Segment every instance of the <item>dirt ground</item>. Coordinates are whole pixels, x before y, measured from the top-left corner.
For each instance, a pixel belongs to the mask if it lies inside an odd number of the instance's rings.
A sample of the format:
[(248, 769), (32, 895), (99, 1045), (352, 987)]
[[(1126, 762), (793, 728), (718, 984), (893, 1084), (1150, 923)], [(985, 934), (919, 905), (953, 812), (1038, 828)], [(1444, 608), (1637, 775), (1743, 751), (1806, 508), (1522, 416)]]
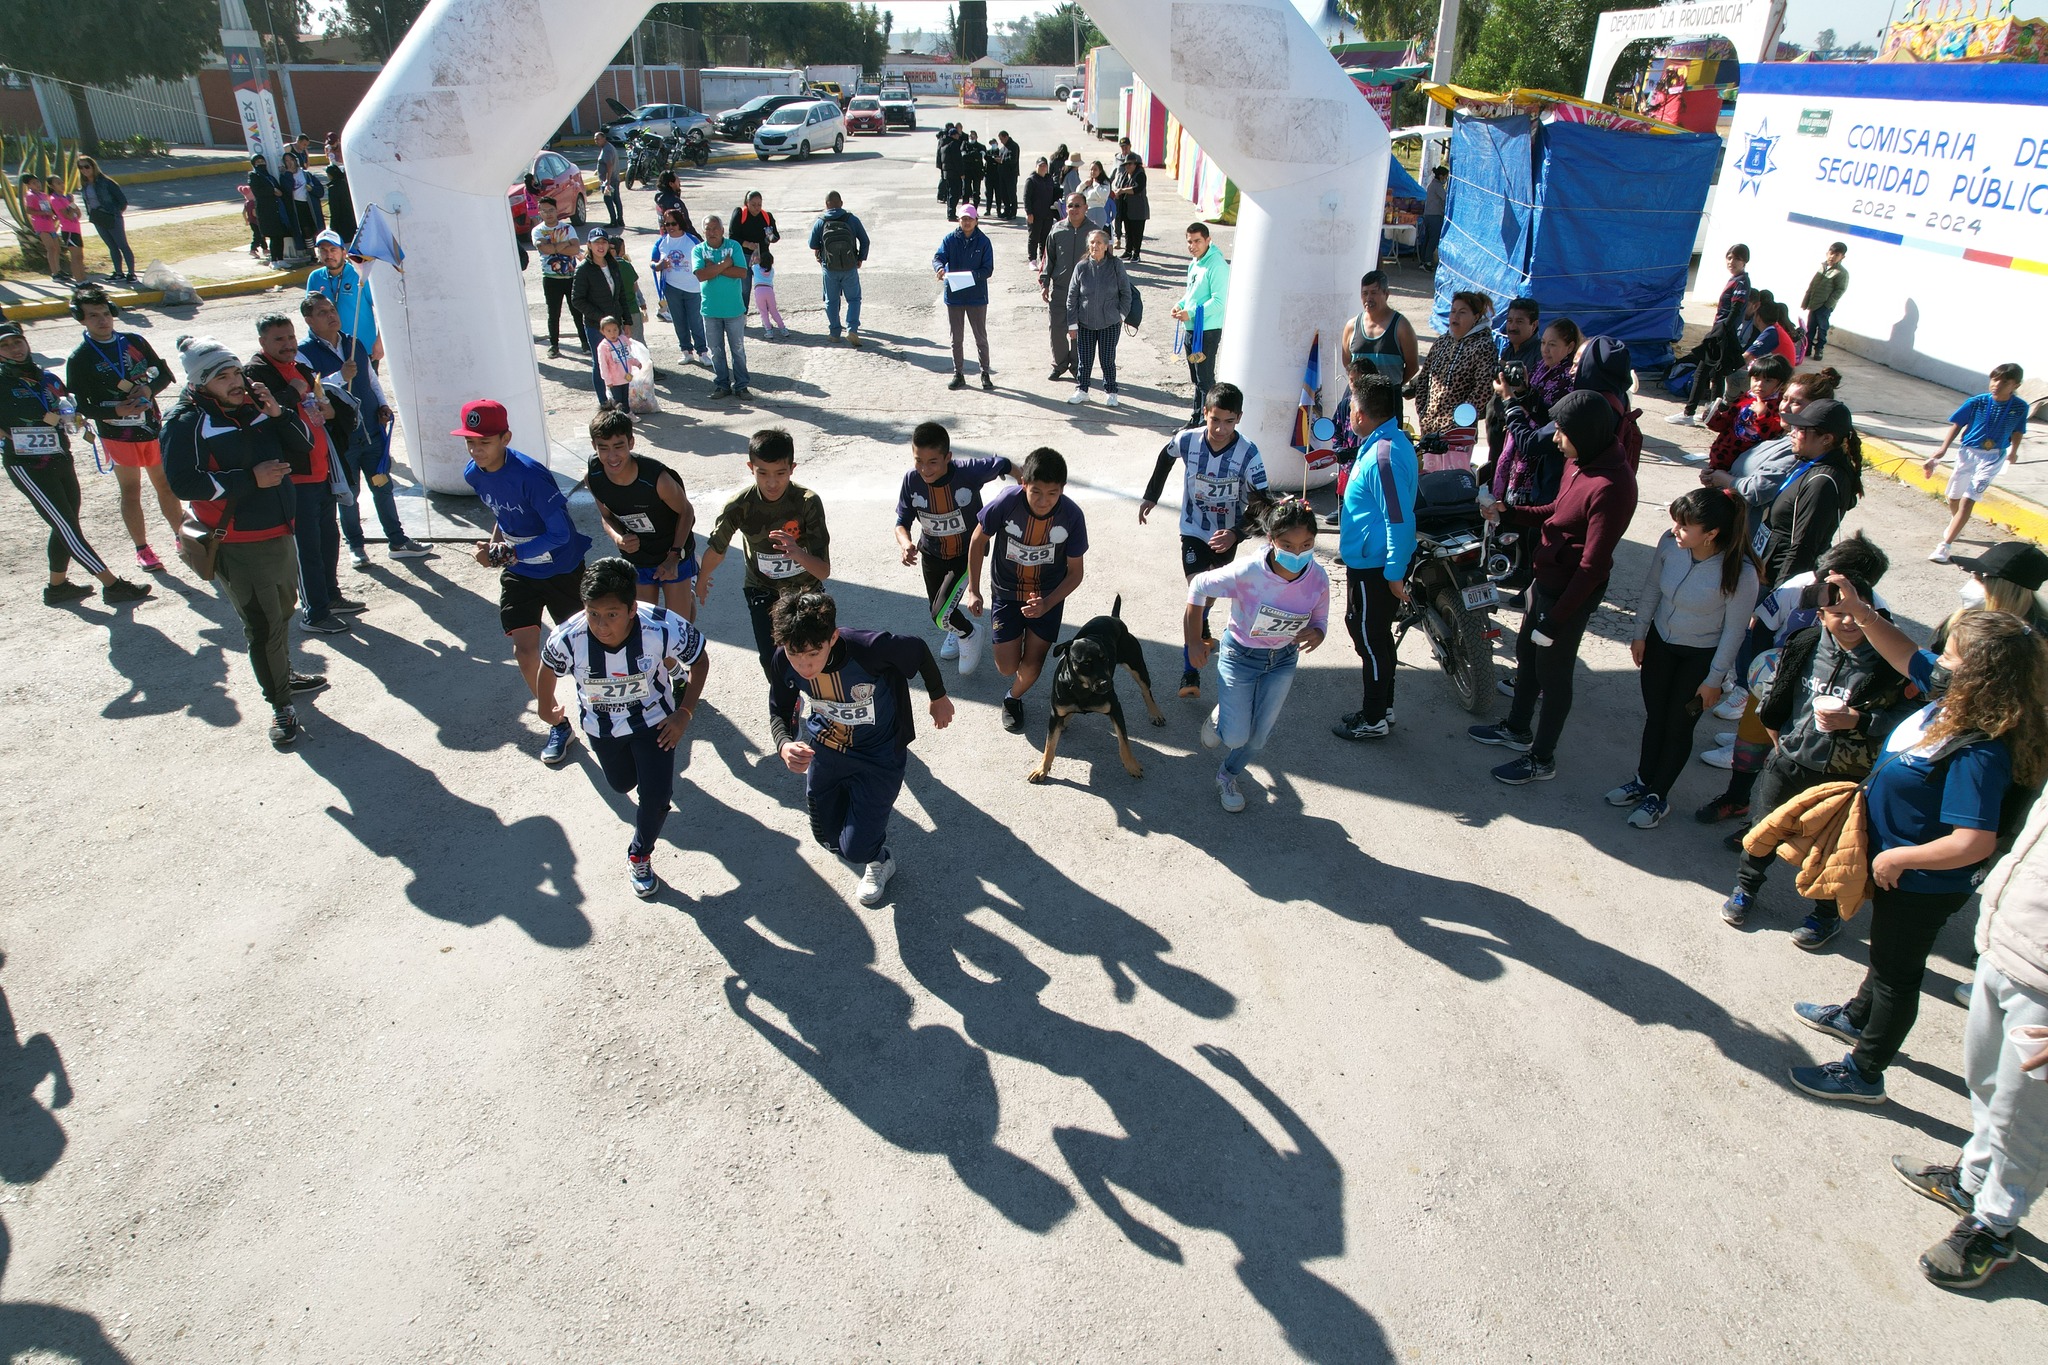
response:
[[(1663, 829), (1635, 831), (1600, 796), (1632, 771), (1641, 710), (1624, 643), (1636, 588), (1669, 499), (1697, 482), (1649, 396), (1641, 505), (1584, 663), (1554, 783), (1501, 787), (1418, 639), (1405, 648), (1395, 737), (1355, 748), (1327, 732), (1357, 702), (1357, 662), (1340, 630), (1307, 663), (1239, 816), (1218, 809), (1197, 703), (1171, 697), (1182, 592), (1171, 516), (1137, 527), (1135, 497), (1188, 395), (1164, 325), (1188, 208), (1155, 178), (1159, 249), (1140, 270), (1153, 319), (1120, 350), (1130, 406), (1071, 408), (1053, 384), (1021, 227), (996, 226), (996, 394), (953, 393), (929, 256), (944, 230), (926, 131), (858, 142), (841, 158), (707, 171), (685, 190), (700, 218), (760, 186), (789, 238), (780, 293), (795, 339), (748, 342), (758, 403), (710, 409), (706, 371), (671, 368), (650, 443), (682, 473), (705, 516), (742, 480), (745, 434), (775, 422), (797, 433), (800, 480), (825, 496), (843, 621), (916, 632), (922, 583), (894, 555), (891, 508), (915, 421), (946, 419), (965, 453), (1066, 452), (1093, 541), (1070, 624), (1124, 599), (1171, 723), (1133, 733), (1146, 776), (1126, 776), (1103, 723), (1070, 729), (1049, 786), (1026, 785), (1045, 717), (1041, 683), (1023, 739), (1002, 733), (994, 669), (957, 681), (955, 725), (920, 729), (891, 841), (902, 866), (883, 908), (857, 908), (850, 871), (808, 841), (800, 782), (774, 760), (735, 572), (705, 609), (714, 667), (656, 867), (668, 887), (645, 904), (625, 884), (623, 812), (582, 747), (556, 772), (535, 762), (542, 734), (497, 624), (493, 575), (458, 552), (342, 576), (371, 605), (352, 634), (301, 640), (294, 661), (332, 676), (295, 753), (272, 753), (232, 611), (175, 569), (140, 608), (41, 606), (42, 530), (19, 495), (0, 496), (0, 821), (11, 868), (0, 916), (0, 1359), (156, 1362), (784, 1361), (2037, 1361), (2048, 1329), (2041, 1242), (1976, 1296), (1931, 1289), (1913, 1261), (1952, 1221), (1892, 1177), (1891, 1153), (1945, 1156), (1968, 1134), (1957, 1006), (1974, 905), (1948, 926), (1885, 1108), (1832, 1109), (1790, 1090), (1785, 1066), (1838, 1052), (1792, 1019), (1795, 999), (1846, 1000), (1864, 969), (1863, 920), (1818, 957), (1789, 944), (1802, 909), (1780, 874), (1744, 933), (1717, 918), (1735, 861), (1688, 813), (1722, 778), (1694, 763)], [(803, 233), (831, 188), (875, 231), (864, 351), (829, 348)], [(1955, 605), (1960, 573), (1922, 561), (1938, 512), (1924, 496), (1875, 479), (1852, 519), (1895, 554), (1885, 593), (1921, 629)], [(577, 354), (540, 365), (558, 437), (570, 450), (595, 403)], [(1098, 151), (1062, 113), (990, 114), (1034, 155), (1061, 140)], [(262, 298), (206, 305), (197, 326), (250, 349)], [(86, 466), (88, 529), (124, 563), (112, 483)], [(131, 318), (163, 343), (194, 324), (186, 312)], [(38, 354), (61, 357), (76, 329), (32, 327)], [(652, 206), (635, 190), (628, 207), (642, 255)], [(1426, 320), (1419, 274), (1402, 272), (1409, 315)], [(656, 361), (675, 367), (674, 335), (653, 324)]]

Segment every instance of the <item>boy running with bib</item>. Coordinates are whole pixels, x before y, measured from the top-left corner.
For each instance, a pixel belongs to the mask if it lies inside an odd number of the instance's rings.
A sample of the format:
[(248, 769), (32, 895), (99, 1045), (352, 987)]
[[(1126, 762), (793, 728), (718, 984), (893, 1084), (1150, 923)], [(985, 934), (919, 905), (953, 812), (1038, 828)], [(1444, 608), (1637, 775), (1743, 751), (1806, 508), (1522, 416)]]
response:
[(772, 681), (770, 661), (776, 647), (771, 612), (778, 598), (818, 588), (830, 576), (829, 537), (821, 500), (814, 492), (792, 483), (795, 457), (793, 437), (784, 429), (772, 428), (756, 432), (750, 440), (748, 466), (755, 483), (730, 499), (717, 518), (697, 576), (696, 596), (700, 604), (708, 599), (714, 574), (736, 534), (741, 537), (745, 555), (743, 591), (761, 664)]
[[(580, 594), (585, 608), (551, 633), (541, 657), (551, 676), (544, 683), (552, 701), (555, 677), (572, 677), (578, 689), (582, 729), (611, 789), (636, 794), (635, 834), (628, 847), (629, 874), (634, 893), (643, 898), (654, 896), (660, 884), (651, 867), (651, 853), (672, 806), (677, 749), (704, 691), (710, 664), (701, 635), (688, 620), (665, 608), (637, 601), (638, 570), (625, 559), (605, 557), (583, 572)], [(687, 682), (678, 698), (675, 677), (687, 669)]]
[(694, 584), (698, 568), (694, 553), (694, 511), (681, 480), (663, 464), (635, 453), (633, 419), (626, 411), (615, 410), (598, 414), (589, 425), (594, 452), (585, 480), (598, 506), (601, 523), (623, 557), (636, 569), (639, 601), (661, 603), (687, 620), (693, 620), (696, 608)]
[[(935, 618), (943, 621), (946, 632), (939, 658), (958, 658), (960, 675), (972, 675), (978, 666), (984, 639), (968, 614), (949, 602), (966, 586), (969, 542), (986, 485), (1012, 473), (1012, 461), (1001, 457), (960, 460), (952, 458), (949, 431), (941, 423), (919, 423), (912, 435), (914, 469), (904, 476), (897, 506), (896, 539), (905, 565), (922, 562), (924, 581)], [(913, 521), (919, 530), (915, 539), (911, 532)]]
[(822, 591), (808, 590), (779, 598), (772, 613), (776, 647), (770, 665), (770, 726), (781, 758), (791, 772), (804, 775), (811, 830), (820, 845), (863, 869), (856, 896), (865, 907), (879, 904), (896, 863), (885, 842), (888, 818), (903, 779), (908, 746), (916, 736), (907, 678), (914, 672), (922, 678), (934, 727), (946, 729), (955, 713), (936, 660), (923, 640), (881, 632), (841, 631), (836, 624), (836, 603)]
[(1006, 489), (986, 504), (970, 543), (966, 606), (973, 616), (984, 610), (980, 584), (983, 562), (991, 557), (991, 632), (997, 669), (1014, 679), (1003, 702), (1004, 730), (1020, 734), (1023, 728), (1022, 697), (1036, 681), (1060, 629), (1064, 601), (1081, 585), (1088, 542), (1085, 519), (1078, 505), (1063, 494), (1068, 472), (1062, 455), (1043, 446), (1030, 452), (1018, 473), (1020, 486)]
[(2020, 365), (2008, 363), (1996, 366), (1989, 374), (1989, 390), (1969, 399), (1951, 415), (1950, 428), (1937, 451), (1923, 463), (1923, 473), (1932, 477), (1942, 457), (1961, 436), (1953, 473), (1945, 490), (1952, 519), (1929, 559), (1940, 564), (1949, 562), (1952, 543), (1966, 529), (1972, 512), (2007, 463), (2017, 464), (2021, 441), (2026, 430), (2029, 405), (2016, 394), (2025, 373)]
[[(1220, 383), (1208, 390), (1203, 425), (1180, 432), (1161, 450), (1139, 507), (1138, 518), (1143, 525), (1163, 492), (1166, 477), (1176, 460), (1185, 464), (1180, 524), (1182, 568), (1187, 579), (1231, 563), (1242, 538), (1242, 528), (1255, 497), (1262, 502), (1267, 478), (1257, 446), (1237, 433), (1243, 407), (1243, 392), (1234, 384)], [(1200, 664), (1184, 649), (1180, 697), (1194, 697), (1200, 694)], [(1211, 639), (1205, 607), (1200, 638)]]

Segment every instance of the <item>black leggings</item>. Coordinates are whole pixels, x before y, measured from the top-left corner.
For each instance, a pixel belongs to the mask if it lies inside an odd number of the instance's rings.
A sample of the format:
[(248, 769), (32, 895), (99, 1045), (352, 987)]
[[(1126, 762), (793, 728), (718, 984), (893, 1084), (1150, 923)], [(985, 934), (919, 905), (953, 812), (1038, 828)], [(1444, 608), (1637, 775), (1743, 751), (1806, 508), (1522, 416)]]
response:
[(648, 858), (660, 835), (672, 805), (675, 779), (676, 752), (659, 746), (656, 730), (648, 729), (613, 738), (585, 736), (600, 765), (606, 780), (615, 792), (637, 792), (635, 834), (628, 851), (632, 858)]
[(81, 493), (72, 459), (67, 455), (37, 465), (8, 463), (7, 474), (51, 529), (46, 551), (50, 574), (63, 575), (74, 557), (88, 573), (96, 576), (107, 571), (105, 565), (86, 540), (79, 523)]
[[(1755, 775), (1755, 787), (1751, 804), (1751, 829), (1761, 823), (1786, 801), (1826, 781), (1839, 780), (1839, 776), (1807, 768), (1774, 751), (1761, 771)], [(1773, 851), (1760, 855), (1743, 854), (1738, 876), (1738, 888), (1754, 896), (1762, 887), (1776, 856)], [(1839, 919), (1839, 909), (1833, 900), (1816, 901), (1814, 915), (1823, 920)]]
[(1378, 724), (1393, 705), (1395, 691), (1396, 657), (1392, 626), (1399, 606), (1382, 570), (1347, 567), (1346, 626), (1362, 664), (1362, 711), (1367, 724)]
[(1652, 793), (1666, 800), (1690, 757), (1698, 712), (1687, 713), (1701, 685), (1706, 681), (1715, 651), (1712, 647), (1684, 647), (1667, 643), (1652, 625), (1647, 639), (1639, 681), (1646, 711), (1636, 776)]
[(1550, 615), (1559, 597), (1539, 584), (1531, 586), (1529, 603), (1516, 644), (1516, 694), (1506, 723), (1511, 731), (1528, 734), (1534, 721), (1534, 740), (1530, 754), (1537, 762), (1551, 762), (1573, 702), (1573, 680), (1577, 653), (1594, 609), (1604, 592), (1604, 582), (1589, 595), (1589, 605), (1574, 621), (1549, 623), (1555, 633), (1549, 646), (1537, 646), (1532, 637), (1537, 623)]
[(1122, 228), (1122, 243), (1126, 259), (1137, 260), (1141, 254), (1147, 218), (1125, 218), (1121, 217), (1117, 220)]
[[(927, 550), (921, 552), (920, 559), (926, 590), (927, 600), (934, 612), (939, 604), (942, 589), (947, 587), (946, 579), (950, 576), (965, 576), (968, 565), (966, 557), (946, 558), (931, 553)], [(975, 633), (972, 619), (957, 605), (947, 617), (947, 624), (958, 636), (965, 637)]]
[(1874, 891), (1868, 970), (1859, 991), (1846, 1007), (1849, 1019), (1864, 1035), (1852, 1053), (1858, 1068), (1867, 1077), (1888, 1067), (1916, 1021), (1925, 967), (1936, 939), (1949, 917), (1969, 899), (1970, 892), (1912, 892), (1879, 888)]
[(1039, 260), (1044, 254), (1047, 239), (1053, 224), (1053, 219), (1048, 213), (1031, 217), (1029, 225), (1027, 239), (1027, 258), (1033, 261)]

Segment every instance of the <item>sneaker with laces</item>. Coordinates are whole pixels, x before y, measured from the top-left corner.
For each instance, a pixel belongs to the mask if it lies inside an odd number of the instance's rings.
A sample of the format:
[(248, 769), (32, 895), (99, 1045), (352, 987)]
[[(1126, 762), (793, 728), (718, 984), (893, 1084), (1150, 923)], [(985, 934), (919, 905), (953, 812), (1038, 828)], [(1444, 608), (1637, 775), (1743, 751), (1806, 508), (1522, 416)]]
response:
[(298, 694), (321, 690), (328, 686), (328, 680), (325, 675), (294, 672), (289, 675), (289, 689), (291, 693)]
[(1218, 723), (1219, 715), (1218, 708), (1212, 708), (1202, 721), (1199, 737), (1202, 745), (1205, 749), (1215, 750), (1221, 748), (1221, 737)]
[(1894, 1171), (1907, 1186), (1924, 1197), (1965, 1218), (1974, 1212), (1974, 1197), (1959, 1185), (1960, 1166), (1917, 1162), (1905, 1156), (1895, 1155), (1890, 1159)]
[(896, 869), (892, 853), (885, 846), (879, 860), (866, 864), (857, 887), (857, 899), (862, 906), (872, 907), (880, 904), (884, 896), (885, 889)]
[(1555, 763), (1535, 760), (1532, 755), (1526, 753), (1506, 764), (1495, 767), (1491, 773), (1496, 780), (1508, 785), (1524, 785), (1532, 782), (1552, 780), (1556, 774)]
[(1715, 747), (1723, 747), (1732, 748), (1737, 738), (1737, 733), (1732, 731), (1716, 732), (1714, 737)]
[(1734, 752), (1733, 745), (1706, 749), (1698, 755), (1699, 761), (1708, 766), (1725, 771), (1731, 771), (1733, 767)]
[(1119, 395), (1112, 393), (1107, 393), (1104, 398), (1104, 405), (1110, 408), (1118, 408), (1121, 406)]
[(1070, 405), (1085, 404), (1088, 400), (1088, 394), (1085, 388), (1076, 387), (1065, 401)]
[(1643, 798), (1651, 794), (1646, 785), (1642, 783), (1639, 777), (1632, 777), (1629, 781), (1607, 792), (1604, 799), (1610, 806), (1620, 808), (1631, 807), (1640, 803)]
[(97, 590), (92, 585), (68, 582), (47, 585), (42, 592), (45, 605), (55, 606), (77, 601), (92, 597)]
[(309, 620), (304, 623), (306, 629), (315, 633), (326, 634), (346, 633), (349, 629), (348, 624), (332, 613), (313, 620)]
[(976, 672), (981, 658), (985, 632), (977, 628), (973, 633), (958, 638), (958, 671), (961, 676), (971, 676)]
[(660, 881), (652, 869), (650, 858), (629, 856), (629, 879), (635, 895), (642, 899), (652, 898), (660, 888)]
[(1731, 688), (1713, 709), (1712, 714), (1718, 719), (1726, 721), (1738, 721), (1745, 711), (1749, 693), (1744, 688)]
[(1808, 1095), (1825, 1100), (1856, 1103), (1874, 1106), (1884, 1104), (1886, 1097), (1883, 1075), (1874, 1080), (1865, 1079), (1849, 1054), (1841, 1059), (1818, 1066), (1788, 1067), (1788, 1076), (1794, 1086)]
[(303, 727), (296, 714), (295, 708), (289, 705), (273, 709), (273, 719), (268, 732), (269, 739), (275, 748), (284, 749), (293, 746), (303, 732)]
[(388, 554), (395, 559), (402, 559), (430, 557), (435, 553), (429, 545), (407, 538), (391, 542), (388, 547)]
[(1793, 1007), (1795, 1016), (1808, 1027), (1854, 1045), (1862, 1040), (1862, 1030), (1851, 1023), (1846, 1006), (1797, 1002)]
[(1526, 753), (1533, 744), (1533, 734), (1513, 731), (1504, 721), (1494, 724), (1469, 727), (1467, 733), (1469, 738), (1482, 744), (1507, 748), (1513, 751)]
[(148, 544), (135, 546), (135, 556), (138, 567), (147, 572), (163, 572), (164, 564)]
[(1627, 819), (1627, 824), (1631, 827), (1643, 830), (1653, 829), (1660, 825), (1669, 813), (1669, 802), (1664, 798), (1653, 794), (1645, 795)]
[(1002, 725), (1005, 731), (1014, 734), (1022, 733), (1024, 729), (1024, 712), (1021, 698), (1005, 696), (1002, 703)]
[(1919, 1259), (1919, 1267), (1929, 1282), (1945, 1289), (1958, 1290), (1978, 1288), (1999, 1270), (2019, 1260), (2013, 1235), (1996, 1233), (1972, 1216), (1961, 1220), (1946, 1238), (1923, 1252)]
[(331, 594), (330, 603), (331, 610), (338, 615), (357, 615), (365, 613), (368, 609), (368, 603), (357, 599), (352, 599), (338, 593)]
[(1179, 686), (1178, 695), (1183, 698), (1200, 696), (1200, 672), (1192, 668), (1184, 668)]
[(1510, 671), (1503, 671), (1497, 679), (1496, 690), (1500, 695), (1513, 698), (1516, 692), (1516, 675)]
[(1390, 715), (1377, 722), (1369, 723), (1365, 720), (1365, 713), (1361, 711), (1345, 717), (1332, 727), (1332, 733), (1342, 739), (1359, 742), (1389, 736), (1392, 726)]
[(1703, 824), (1712, 824), (1748, 816), (1751, 807), (1747, 801), (1740, 801), (1723, 793), (1699, 807), (1695, 812), (1695, 820)]
[(1754, 894), (1737, 888), (1725, 899), (1721, 907), (1721, 916), (1725, 923), (1733, 927), (1741, 927), (1745, 922), (1754, 904)]
[(1819, 915), (1809, 914), (1792, 936), (1792, 942), (1805, 951), (1817, 951), (1827, 945), (1841, 931), (1842, 923), (1839, 917), (1822, 919)]
[(1928, 556), (1928, 561), (1940, 564), (1950, 563), (1952, 546), (1950, 542), (1944, 541), (1937, 544)]
[(966, 379), (963, 373), (956, 371), (948, 385), (949, 390), (961, 390), (967, 387)]
[(1663, 419), (1669, 424), (1681, 426), (1697, 426), (1697, 420), (1691, 412), (1681, 412), (1669, 414)]
[(1223, 810), (1229, 813), (1240, 813), (1246, 808), (1246, 799), (1239, 788), (1235, 774), (1227, 772), (1218, 772), (1216, 780), (1219, 791), (1219, 800)]
[(356, 571), (367, 571), (371, 566), (371, 561), (365, 547), (350, 546), (348, 552), (351, 568)]
[(134, 583), (121, 579), (116, 579), (113, 583), (104, 585), (101, 591), (102, 601), (109, 605), (116, 605), (142, 601), (152, 596), (154, 589), (152, 585)]
[(566, 720), (551, 726), (548, 737), (540, 753), (540, 760), (546, 765), (552, 767), (559, 766), (566, 760), (572, 733), (572, 725)]
[(939, 656), (943, 661), (958, 658), (960, 646), (959, 637), (952, 631), (948, 629), (939, 651)]
[(1971, 1007), (1974, 983), (1970, 979), (1957, 983), (1953, 991), (1953, 998), (1958, 1005), (1967, 1010)]

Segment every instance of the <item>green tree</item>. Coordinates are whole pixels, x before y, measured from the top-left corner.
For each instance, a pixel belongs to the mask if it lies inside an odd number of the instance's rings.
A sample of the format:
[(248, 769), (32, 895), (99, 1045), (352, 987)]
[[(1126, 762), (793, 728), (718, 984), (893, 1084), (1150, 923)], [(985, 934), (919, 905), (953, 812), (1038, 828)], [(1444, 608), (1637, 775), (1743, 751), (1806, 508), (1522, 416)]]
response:
[(1640, 7), (1640, 0), (1490, 0), (1473, 46), (1456, 67), (1457, 83), (1486, 90), (1503, 91), (1518, 87), (1535, 88), (1575, 95), (1585, 86), (1593, 39), (1600, 14), (1613, 9)]
[(342, 10), (332, 30), (336, 35), (348, 38), (371, 60), (378, 63), (387, 61), (403, 41), (424, 7), (426, 0), (342, 0)]
[(0, 51), (11, 68), (61, 81), (75, 111), (82, 146), (89, 153), (98, 151), (98, 136), (84, 95), (87, 84), (116, 89), (140, 77), (174, 81), (193, 74), (219, 45), (219, 12), (217, 0), (8, 0), (0, 6)]
[(826, 3), (782, 4), (670, 3), (657, 6), (650, 17), (710, 34), (742, 33), (751, 36), (754, 61), (784, 61), (800, 65), (816, 63), (857, 63), (865, 70), (878, 69), (887, 52), (882, 11), (868, 4)]
[(1063, 3), (1051, 12), (1031, 16), (1014, 22), (1010, 29), (1012, 44), (1009, 60), (1018, 65), (1057, 65), (1078, 64), (1076, 33), (1078, 27), (1079, 53), (1084, 54), (1092, 47), (1106, 44), (1107, 40), (1077, 3)]
[(1818, 33), (1816, 41), (1816, 50), (1825, 53), (1834, 51), (1837, 36), (1835, 30), (1831, 28), (1824, 28)]
[(962, 0), (956, 10), (949, 8), (948, 21), (953, 56), (955, 60), (964, 63), (979, 60), (987, 55), (987, 9), (985, 0)]
[(1428, 37), (1433, 35), (1439, 9), (1438, 0), (1340, 0), (1340, 8), (1358, 25), (1361, 38), (1367, 41), (1390, 41)]

